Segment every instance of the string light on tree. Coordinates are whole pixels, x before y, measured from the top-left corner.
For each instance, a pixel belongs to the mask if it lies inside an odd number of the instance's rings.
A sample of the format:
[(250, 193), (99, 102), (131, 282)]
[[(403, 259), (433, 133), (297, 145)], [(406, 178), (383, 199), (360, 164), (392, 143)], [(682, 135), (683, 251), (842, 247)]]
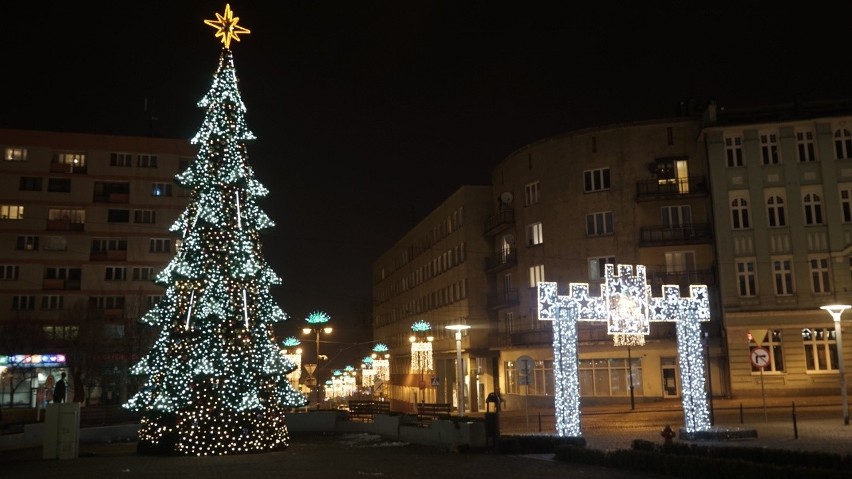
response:
[(124, 405), (129, 409), (141, 412), (138, 447), (141, 453), (206, 455), (259, 452), (286, 448), (290, 441), (284, 414), (289, 409), (305, 405), (307, 401), (287, 379), (297, 366), (282, 355), (271, 326), (287, 319), (269, 291), (282, 281), (263, 258), (260, 235), (275, 224), (261, 209), (258, 201), (268, 193), (248, 164), (247, 143), (256, 138), (244, 122), (246, 109), (239, 92), (230, 43), (250, 31), (238, 25), (238, 19), (227, 5), (224, 14), (204, 23), (215, 27), (223, 45), (212, 85), (198, 105), (206, 111), (201, 128), (191, 140), (199, 149), (197, 158), (174, 178), (177, 184), (191, 192), (189, 204), (169, 230), (181, 238), (181, 246), (172, 260), (154, 280), (166, 289), (162, 300), (141, 318), (141, 323), (160, 328), (160, 334), (149, 352), (132, 369), (132, 373), (147, 377), (143, 388)]

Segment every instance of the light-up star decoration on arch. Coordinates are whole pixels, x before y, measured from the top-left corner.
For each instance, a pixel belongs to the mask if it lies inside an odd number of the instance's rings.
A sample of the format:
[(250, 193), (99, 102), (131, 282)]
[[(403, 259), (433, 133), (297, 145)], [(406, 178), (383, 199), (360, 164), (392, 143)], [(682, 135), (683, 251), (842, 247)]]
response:
[(250, 30), (239, 25), (238, 26), (239, 18), (234, 16), (229, 4), (226, 4), (225, 11), (223, 15), (216, 13), (216, 20), (205, 20), (204, 23), (217, 29), (215, 37), (220, 38), (226, 49), (230, 49), (230, 44), (232, 40), (240, 42), (239, 34), (250, 34)]
[(596, 321), (607, 322), (609, 334), (613, 335), (616, 344), (635, 344), (644, 343), (636, 337), (648, 334), (651, 321), (676, 322), (679, 367), (683, 378), (682, 399), (686, 432), (692, 432), (710, 429), (709, 411), (705, 388), (706, 382), (702, 356), (700, 322), (710, 320), (708, 291), (706, 285), (690, 285), (690, 297), (681, 297), (679, 287), (675, 285), (663, 285), (661, 297), (651, 297), (651, 287), (647, 284), (645, 266), (637, 265), (633, 274), (633, 265), (618, 265), (617, 275), (613, 264), (606, 264), (605, 269), (605, 283), (602, 287), (602, 296), (590, 296), (588, 283), (570, 283), (568, 296), (558, 296), (557, 283), (541, 282), (538, 286), (538, 319), (553, 321), (554, 374), (555, 392), (556, 427), (558, 436), (580, 436), (579, 403), (579, 381), (577, 351), (577, 321)]

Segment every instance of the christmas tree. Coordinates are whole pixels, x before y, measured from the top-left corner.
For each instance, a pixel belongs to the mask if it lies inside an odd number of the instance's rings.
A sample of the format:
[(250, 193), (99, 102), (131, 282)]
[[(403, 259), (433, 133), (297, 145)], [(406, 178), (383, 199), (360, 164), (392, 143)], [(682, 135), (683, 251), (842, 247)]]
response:
[(139, 433), (139, 452), (196, 455), (260, 452), (286, 448), (290, 439), (284, 417), (288, 409), (305, 405), (308, 400), (292, 386), (287, 376), (297, 366), (283, 355), (274, 338), (272, 325), (288, 318), (270, 295), (270, 287), (282, 282), (262, 257), (260, 233), (275, 225), (256, 203), (269, 192), (256, 178), (247, 161), (246, 143), (255, 138), (245, 123), (245, 107), (240, 97), (230, 43), (250, 31), (240, 26), (228, 4), (223, 15), (204, 22), (216, 28), (223, 45), (212, 86), (198, 105), (207, 110), (201, 128), (191, 142), (199, 146), (198, 158), (175, 177), (176, 183), (192, 192), (190, 202), (170, 230), (182, 237), (175, 257), (154, 280), (165, 288), (164, 298), (140, 320), (162, 330), (148, 354), (133, 369), (132, 373), (147, 376), (147, 383), (124, 407), (143, 413)]

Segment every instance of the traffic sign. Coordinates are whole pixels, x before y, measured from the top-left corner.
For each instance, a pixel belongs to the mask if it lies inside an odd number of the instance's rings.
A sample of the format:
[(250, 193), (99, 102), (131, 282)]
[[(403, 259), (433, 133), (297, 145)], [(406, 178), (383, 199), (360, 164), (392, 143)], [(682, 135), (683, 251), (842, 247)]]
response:
[(432, 376), (431, 381), (432, 388), (433, 387), (438, 387), (440, 386), (440, 382), (437, 376)]
[(752, 365), (758, 368), (762, 369), (769, 365), (770, 359), (768, 350), (764, 348), (760, 347), (755, 347), (751, 352), (750, 357)]

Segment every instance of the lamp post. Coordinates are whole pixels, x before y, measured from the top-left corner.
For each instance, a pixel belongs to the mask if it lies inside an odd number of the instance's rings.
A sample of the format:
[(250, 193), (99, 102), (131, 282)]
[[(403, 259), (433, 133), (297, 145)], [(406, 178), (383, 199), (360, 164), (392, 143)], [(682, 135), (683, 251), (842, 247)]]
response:
[[(318, 369), (319, 367), (321, 357), (320, 352), (320, 337), (321, 333), (329, 334), (332, 332), (333, 328), (329, 326), (322, 326), (325, 324), (331, 319), (326, 313), (317, 311), (310, 314), (306, 319), (309, 324), (309, 326), (303, 328), (302, 331), (304, 335), (315, 333), (316, 341), (316, 364)], [(320, 390), (318, 382), (316, 388), (316, 393), (317, 409), (319, 409), (320, 399)]]
[(841, 316), (844, 311), (852, 306), (848, 305), (828, 305), (820, 307), (831, 315), (835, 325), (836, 345), (838, 360), (839, 381), (841, 390), (842, 406), (842, 411), (845, 425), (849, 425), (848, 397), (847, 393), (846, 378), (843, 355), (841, 324)]
[(446, 326), (446, 329), (455, 330), (456, 351), (458, 372), (457, 372), (459, 404), (458, 407), (458, 415), (463, 417), (465, 408), (464, 395), (464, 371), (462, 359), (461, 346), (462, 331), (469, 329), (470, 325), (464, 325), (461, 324), (457, 325), (450, 325)]

